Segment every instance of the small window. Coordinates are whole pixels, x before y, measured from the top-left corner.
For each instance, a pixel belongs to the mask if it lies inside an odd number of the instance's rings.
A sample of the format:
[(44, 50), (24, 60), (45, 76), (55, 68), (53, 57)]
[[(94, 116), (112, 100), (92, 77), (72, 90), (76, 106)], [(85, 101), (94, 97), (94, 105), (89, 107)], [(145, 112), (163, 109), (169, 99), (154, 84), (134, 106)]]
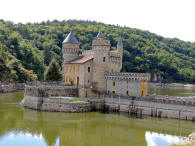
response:
[(129, 93), (127, 89), (126, 93), (129, 97)]
[(113, 86), (115, 86), (115, 81), (113, 81)]
[(106, 60), (106, 57), (103, 57), (103, 62), (107, 61)]
[(88, 67), (88, 72), (90, 72), (90, 67)]

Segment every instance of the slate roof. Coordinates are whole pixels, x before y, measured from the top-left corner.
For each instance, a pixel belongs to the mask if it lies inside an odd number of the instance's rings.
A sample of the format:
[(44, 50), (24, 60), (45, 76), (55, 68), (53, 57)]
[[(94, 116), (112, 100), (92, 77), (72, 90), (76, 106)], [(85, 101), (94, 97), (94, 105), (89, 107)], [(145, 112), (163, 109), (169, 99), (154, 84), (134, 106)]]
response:
[(104, 36), (102, 32), (103, 31), (99, 31), (98, 36), (97, 34), (97, 38), (104, 38)]
[(84, 55), (80, 56), (77, 58), (66, 63), (75, 64), (81, 64), (93, 59), (94, 58), (93, 55)]
[(123, 46), (122, 40), (121, 35), (117, 43), (117, 46)]
[(72, 32), (70, 32), (63, 42), (64, 43), (80, 43), (78, 41)]

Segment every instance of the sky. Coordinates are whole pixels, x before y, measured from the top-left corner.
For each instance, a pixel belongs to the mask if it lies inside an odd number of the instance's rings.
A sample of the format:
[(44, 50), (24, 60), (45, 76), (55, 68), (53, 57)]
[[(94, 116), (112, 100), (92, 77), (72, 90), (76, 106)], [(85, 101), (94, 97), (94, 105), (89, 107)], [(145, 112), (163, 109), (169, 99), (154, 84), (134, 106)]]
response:
[(93, 20), (104, 23), (130, 27), (145, 30), (161, 35), (165, 37), (176, 38), (187, 41), (195, 42), (195, 0), (0, 0), (0, 19), (13, 21), (15, 23), (39, 22), (56, 19), (59, 20), (77, 19), (80, 20)]

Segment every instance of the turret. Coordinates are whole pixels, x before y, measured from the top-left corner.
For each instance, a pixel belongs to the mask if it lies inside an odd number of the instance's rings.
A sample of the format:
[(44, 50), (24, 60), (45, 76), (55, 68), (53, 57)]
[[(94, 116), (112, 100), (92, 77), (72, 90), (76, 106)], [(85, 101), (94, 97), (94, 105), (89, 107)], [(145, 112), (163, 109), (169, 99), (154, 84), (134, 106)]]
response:
[(117, 51), (121, 54), (123, 54), (123, 45), (121, 35), (117, 43)]
[(106, 50), (109, 51), (110, 49), (110, 41), (105, 39), (103, 34), (102, 31), (99, 31), (98, 35), (97, 36), (93, 41), (92, 44), (92, 48), (93, 50), (100, 49)]
[(117, 43), (117, 51), (120, 55), (120, 71), (122, 69), (122, 65), (123, 55), (123, 45), (121, 35)]
[(63, 61), (63, 73), (65, 70), (65, 63), (66, 63), (72, 60), (77, 58), (78, 57), (79, 47), (79, 43), (78, 41), (72, 32), (70, 32), (63, 42), (62, 45)]

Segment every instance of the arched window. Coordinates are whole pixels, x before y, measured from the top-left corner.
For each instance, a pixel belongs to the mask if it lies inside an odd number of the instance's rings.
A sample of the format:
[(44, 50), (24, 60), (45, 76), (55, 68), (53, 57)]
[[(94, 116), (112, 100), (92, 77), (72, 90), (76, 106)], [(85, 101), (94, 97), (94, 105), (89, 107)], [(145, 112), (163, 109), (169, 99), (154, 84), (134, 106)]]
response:
[(107, 61), (106, 60), (106, 57), (103, 57), (103, 62)]
[(113, 81), (113, 86), (115, 86), (115, 81)]
[(90, 67), (88, 67), (88, 72), (90, 72)]

